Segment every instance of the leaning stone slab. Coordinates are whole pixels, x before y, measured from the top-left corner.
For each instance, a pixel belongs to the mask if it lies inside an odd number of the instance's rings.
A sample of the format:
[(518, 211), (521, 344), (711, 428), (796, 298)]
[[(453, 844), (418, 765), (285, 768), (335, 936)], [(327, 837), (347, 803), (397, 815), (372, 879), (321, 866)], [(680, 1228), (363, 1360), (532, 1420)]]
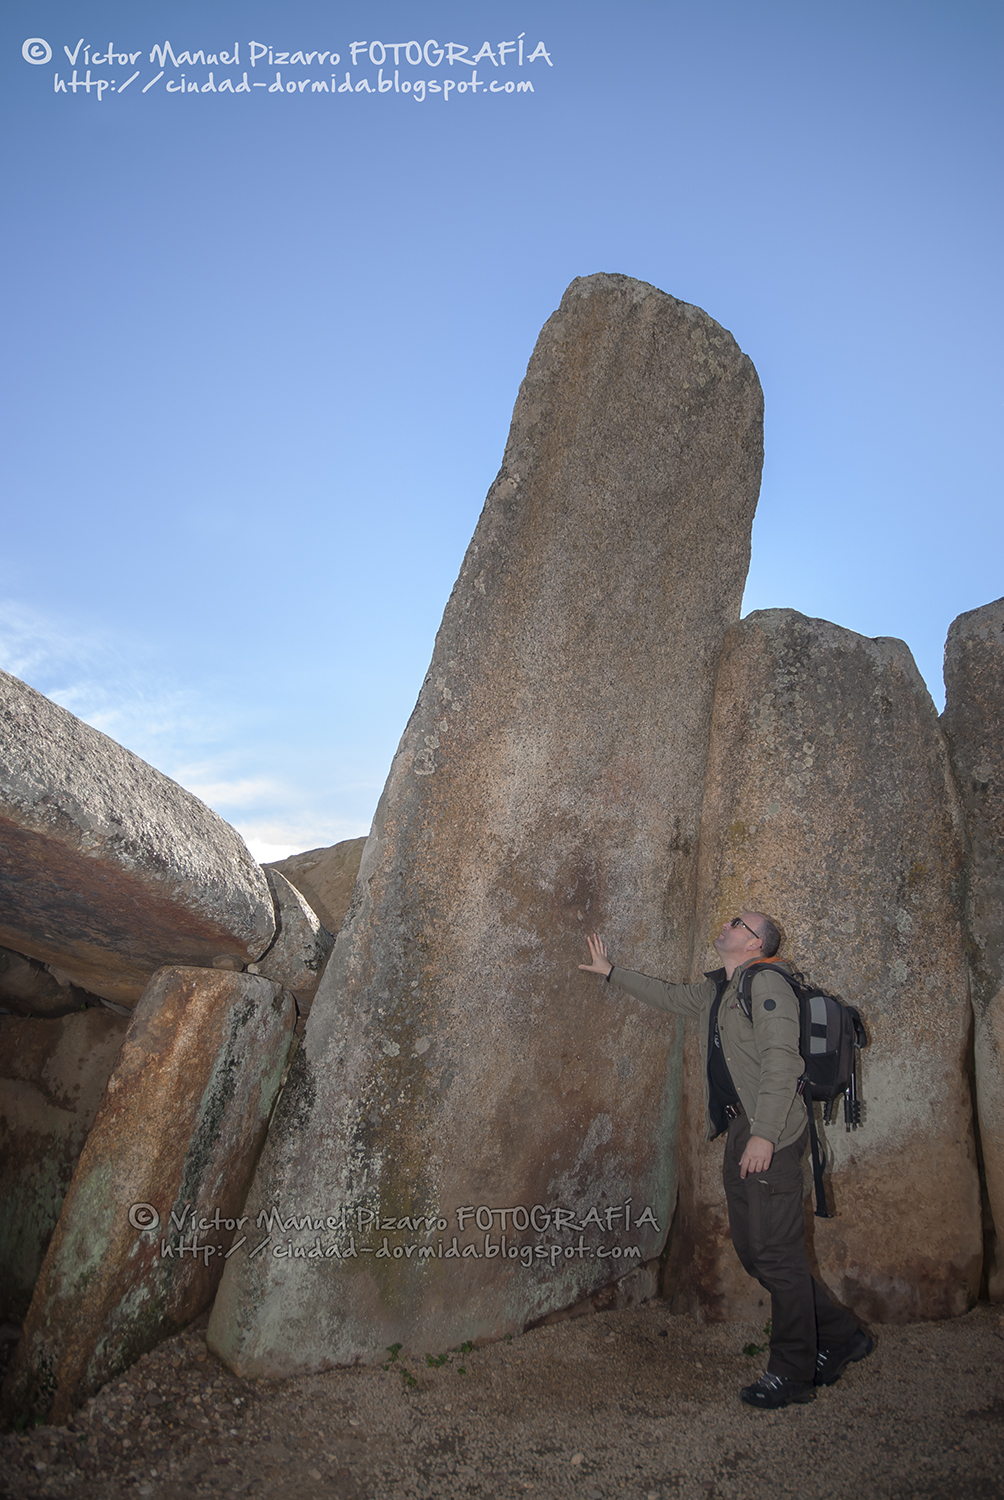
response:
[(332, 846), (302, 852), (265, 866), (283, 874), (305, 898), (326, 929), (337, 935), (349, 907), (366, 838), (357, 838), (340, 842)]
[(630, 278), (601, 275), (575, 281), (540, 336), (516, 405), (508, 445), (444, 617), (429, 673), (395, 759), (362, 860), (351, 911), (338, 935), (246, 1211), (276, 1214), (268, 1253), (229, 1262), (209, 1327), (210, 1343), (236, 1371), (278, 1375), (382, 1358), (394, 1341), (426, 1352), (501, 1335), (582, 1300), (658, 1254), (674, 1204), (677, 1092), (673, 1028), (578, 973), (587, 929), (625, 931), (670, 971), (689, 962), (698, 824), (715, 665), (725, 629), (739, 611), (761, 464), (761, 395), (754, 369), (727, 332), (700, 311)]
[(36, 1287), (16, 1359), (3, 1390), (3, 1406), (9, 1418), (34, 1413), (60, 1423), (80, 1402), (154, 1345), (191, 1321), (212, 1299), (227, 1254), (246, 1256), (255, 1242), (240, 1213), (286, 1060), (295, 1013), (292, 997), (262, 976), (169, 966), (155, 975), (133, 1013), (122, 1049), (75, 1172)]
[(949, 630), (945, 655), (946, 708), (942, 720), (965, 813), (970, 850), (967, 887), (967, 907), (977, 1103), (988, 1199), (993, 1223), (989, 1226), (990, 1256), (986, 1271), (990, 1298), (1004, 1301), (1004, 851), (1004, 603), (1003, 599), (959, 616)]
[(121, 1003), (134, 1005), (155, 969), (172, 962), (211, 967), (218, 958), (239, 968), (263, 954), (275, 934), (274, 908), (263, 873), (233, 829), (190, 793), (105, 736), (8, 674), (0, 672), (0, 944), (55, 966), (87, 991)]
[[(905, 644), (892, 638), (872, 640), (782, 608), (753, 613), (728, 633), (718, 677), (705, 795), (697, 934), (706, 941), (726, 918), (747, 908), (772, 913), (787, 933), (782, 953), (822, 986), (860, 1008), (871, 1041), (859, 1058), (865, 1124), (848, 1135), (841, 1116), (821, 1131), (834, 1166), (830, 1182), (836, 1218), (812, 1218), (814, 1251), (824, 1283), (861, 1318), (895, 1323), (964, 1313), (977, 1297), (982, 1256), (979, 1193), (966, 1065), (969, 1001), (961, 918), (962, 819), (934, 706)], [(681, 1144), (681, 1256), (677, 1265), (678, 1295), (689, 1293), (710, 1316), (755, 1317), (760, 1288), (742, 1273), (730, 1244), (719, 1176), (721, 1148), (704, 1145), (697, 1115), (697, 1047), (690, 1058), (688, 1111)], [(692, 976), (716, 963), (709, 947)]]
[(299, 891), (282, 873), (264, 866), (267, 881), (275, 903), (278, 931), (273, 945), (253, 967), (254, 971), (274, 980), (293, 993), (303, 1009), (308, 1011), (334, 942), (333, 935), (323, 927), (314, 911)]
[(120, 1049), (128, 1020), (103, 1007), (91, 1007), (57, 1019), (0, 1016), (0, 1319), (23, 1320), (72, 1175)]

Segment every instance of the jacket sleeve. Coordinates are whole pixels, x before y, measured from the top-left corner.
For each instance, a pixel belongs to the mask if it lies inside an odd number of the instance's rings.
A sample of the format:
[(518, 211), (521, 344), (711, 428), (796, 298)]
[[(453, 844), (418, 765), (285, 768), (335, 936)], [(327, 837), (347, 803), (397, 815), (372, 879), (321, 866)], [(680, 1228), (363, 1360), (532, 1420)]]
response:
[(698, 1016), (709, 997), (713, 998), (715, 991), (714, 982), (706, 980), (700, 983), (688, 985), (671, 983), (614, 965), (609, 977), (610, 983), (623, 989), (634, 998), (654, 1008), (687, 1016)]
[(798, 1082), (805, 1068), (799, 1051), (800, 1029), (799, 1006), (793, 990), (777, 972), (767, 971), (754, 975), (751, 987), (752, 1020), (755, 1044), (760, 1056), (760, 1082), (754, 1117), (750, 1123), (750, 1134), (777, 1144), (796, 1099)]

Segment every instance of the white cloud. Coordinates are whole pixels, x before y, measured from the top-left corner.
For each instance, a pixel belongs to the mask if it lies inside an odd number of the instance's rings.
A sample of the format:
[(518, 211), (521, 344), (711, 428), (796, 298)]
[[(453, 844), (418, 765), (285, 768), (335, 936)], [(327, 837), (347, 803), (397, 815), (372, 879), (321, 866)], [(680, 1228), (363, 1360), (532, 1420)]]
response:
[(213, 733), (215, 715), (208, 714), (195, 693), (170, 680), (153, 664), (124, 660), (119, 644), (104, 632), (73, 628), (59, 619), (17, 603), (0, 604), (0, 668), (24, 681), (79, 718), (172, 775), (164, 763), (177, 759), (176, 747)]
[(308, 820), (284, 819), (280, 817), (256, 822), (235, 821), (233, 825), (257, 861), (264, 862), (286, 858), (291, 854), (327, 847), (345, 840), (366, 836), (369, 832), (369, 826), (358, 820)]
[(274, 801), (282, 797), (286, 789), (277, 783), (266, 778), (249, 778), (204, 780), (197, 774), (190, 774), (183, 768), (174, 773), (174, 778), (188, 790), (215, 809), (225, 806), (230, 808), (254, 805), (263, 801)]
[(285, 844), (275, 844), (245, 840), (248, 848), (254, 859), (260, 864), (273, 863), (283, 860), (294, 854), (303, 852), (298, 846)]
[(96, 659), (107, 652), (108, 645), (95, 636), (88, 636), (82, 632), (20, 604), (8, 602), (0, 605), (0, 668), (34, 685), (37, 677), (56, 678), (67, 672), (76, 676), (91, 667)]

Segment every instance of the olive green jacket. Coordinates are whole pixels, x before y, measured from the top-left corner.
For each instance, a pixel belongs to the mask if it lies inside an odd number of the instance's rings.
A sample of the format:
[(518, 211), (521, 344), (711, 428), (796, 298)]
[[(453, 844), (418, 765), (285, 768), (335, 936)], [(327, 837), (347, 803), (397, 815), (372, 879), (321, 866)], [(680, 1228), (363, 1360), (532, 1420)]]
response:
[[(779, 1149), (796, 1142), (807, 1126), (806, 1106), (796, 1087), (805, 1067), (799, 1052), (800, 1021), (798, 1003), (793, 991), (775, 971), (754, 972), (751, 988), (752, 1019), (748, 1019), (738, 1003), (738, 987), (745, 965), (737, 969), (723, 991), (717, 1019), (725, 1060), (750, 1125), (750, 1134), (765, 1139)], [(707, 1055), (710, 1013), (724, 969), (695, 984), (670, 984), (615, 965), (608, 979), (647, 1005), (696, 1019), (702, 1052), (705, 1114), (708, 1140), (715, 1134), (708, 1109)]]

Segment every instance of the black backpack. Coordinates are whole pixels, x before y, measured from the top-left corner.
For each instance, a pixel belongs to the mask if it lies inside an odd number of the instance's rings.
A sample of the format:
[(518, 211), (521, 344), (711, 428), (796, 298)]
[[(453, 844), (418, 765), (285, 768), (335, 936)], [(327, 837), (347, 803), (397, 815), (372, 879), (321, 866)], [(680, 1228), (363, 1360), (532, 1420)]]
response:
[(775, 970), (789, 984), (799, 1001), (800, 1021), (800, 1052), (806, 1068), (798, 1087), (807, 1099), (816, 1205), (815, 1214), (820, 1217), (832, 1217), (826, 1205), (823, 1177), (825, 1158), (820, 1146), (812, 1103), (822, 1101), (824, 1124), (831, 1124), (836, 1100), (843, 1095), (845, 1130), (849, 1132), (861, 1125), (861, 1105), (857, 1095), (856, 1070), (857, 1053), (868, 1041), (858, 1010), (805, 981), (803, 976), (772, 963), (756, 961), (744, 969), (737, 998), (746, 1017), (752, 1019), (750, 994), (753, 976), (767, 969)]

